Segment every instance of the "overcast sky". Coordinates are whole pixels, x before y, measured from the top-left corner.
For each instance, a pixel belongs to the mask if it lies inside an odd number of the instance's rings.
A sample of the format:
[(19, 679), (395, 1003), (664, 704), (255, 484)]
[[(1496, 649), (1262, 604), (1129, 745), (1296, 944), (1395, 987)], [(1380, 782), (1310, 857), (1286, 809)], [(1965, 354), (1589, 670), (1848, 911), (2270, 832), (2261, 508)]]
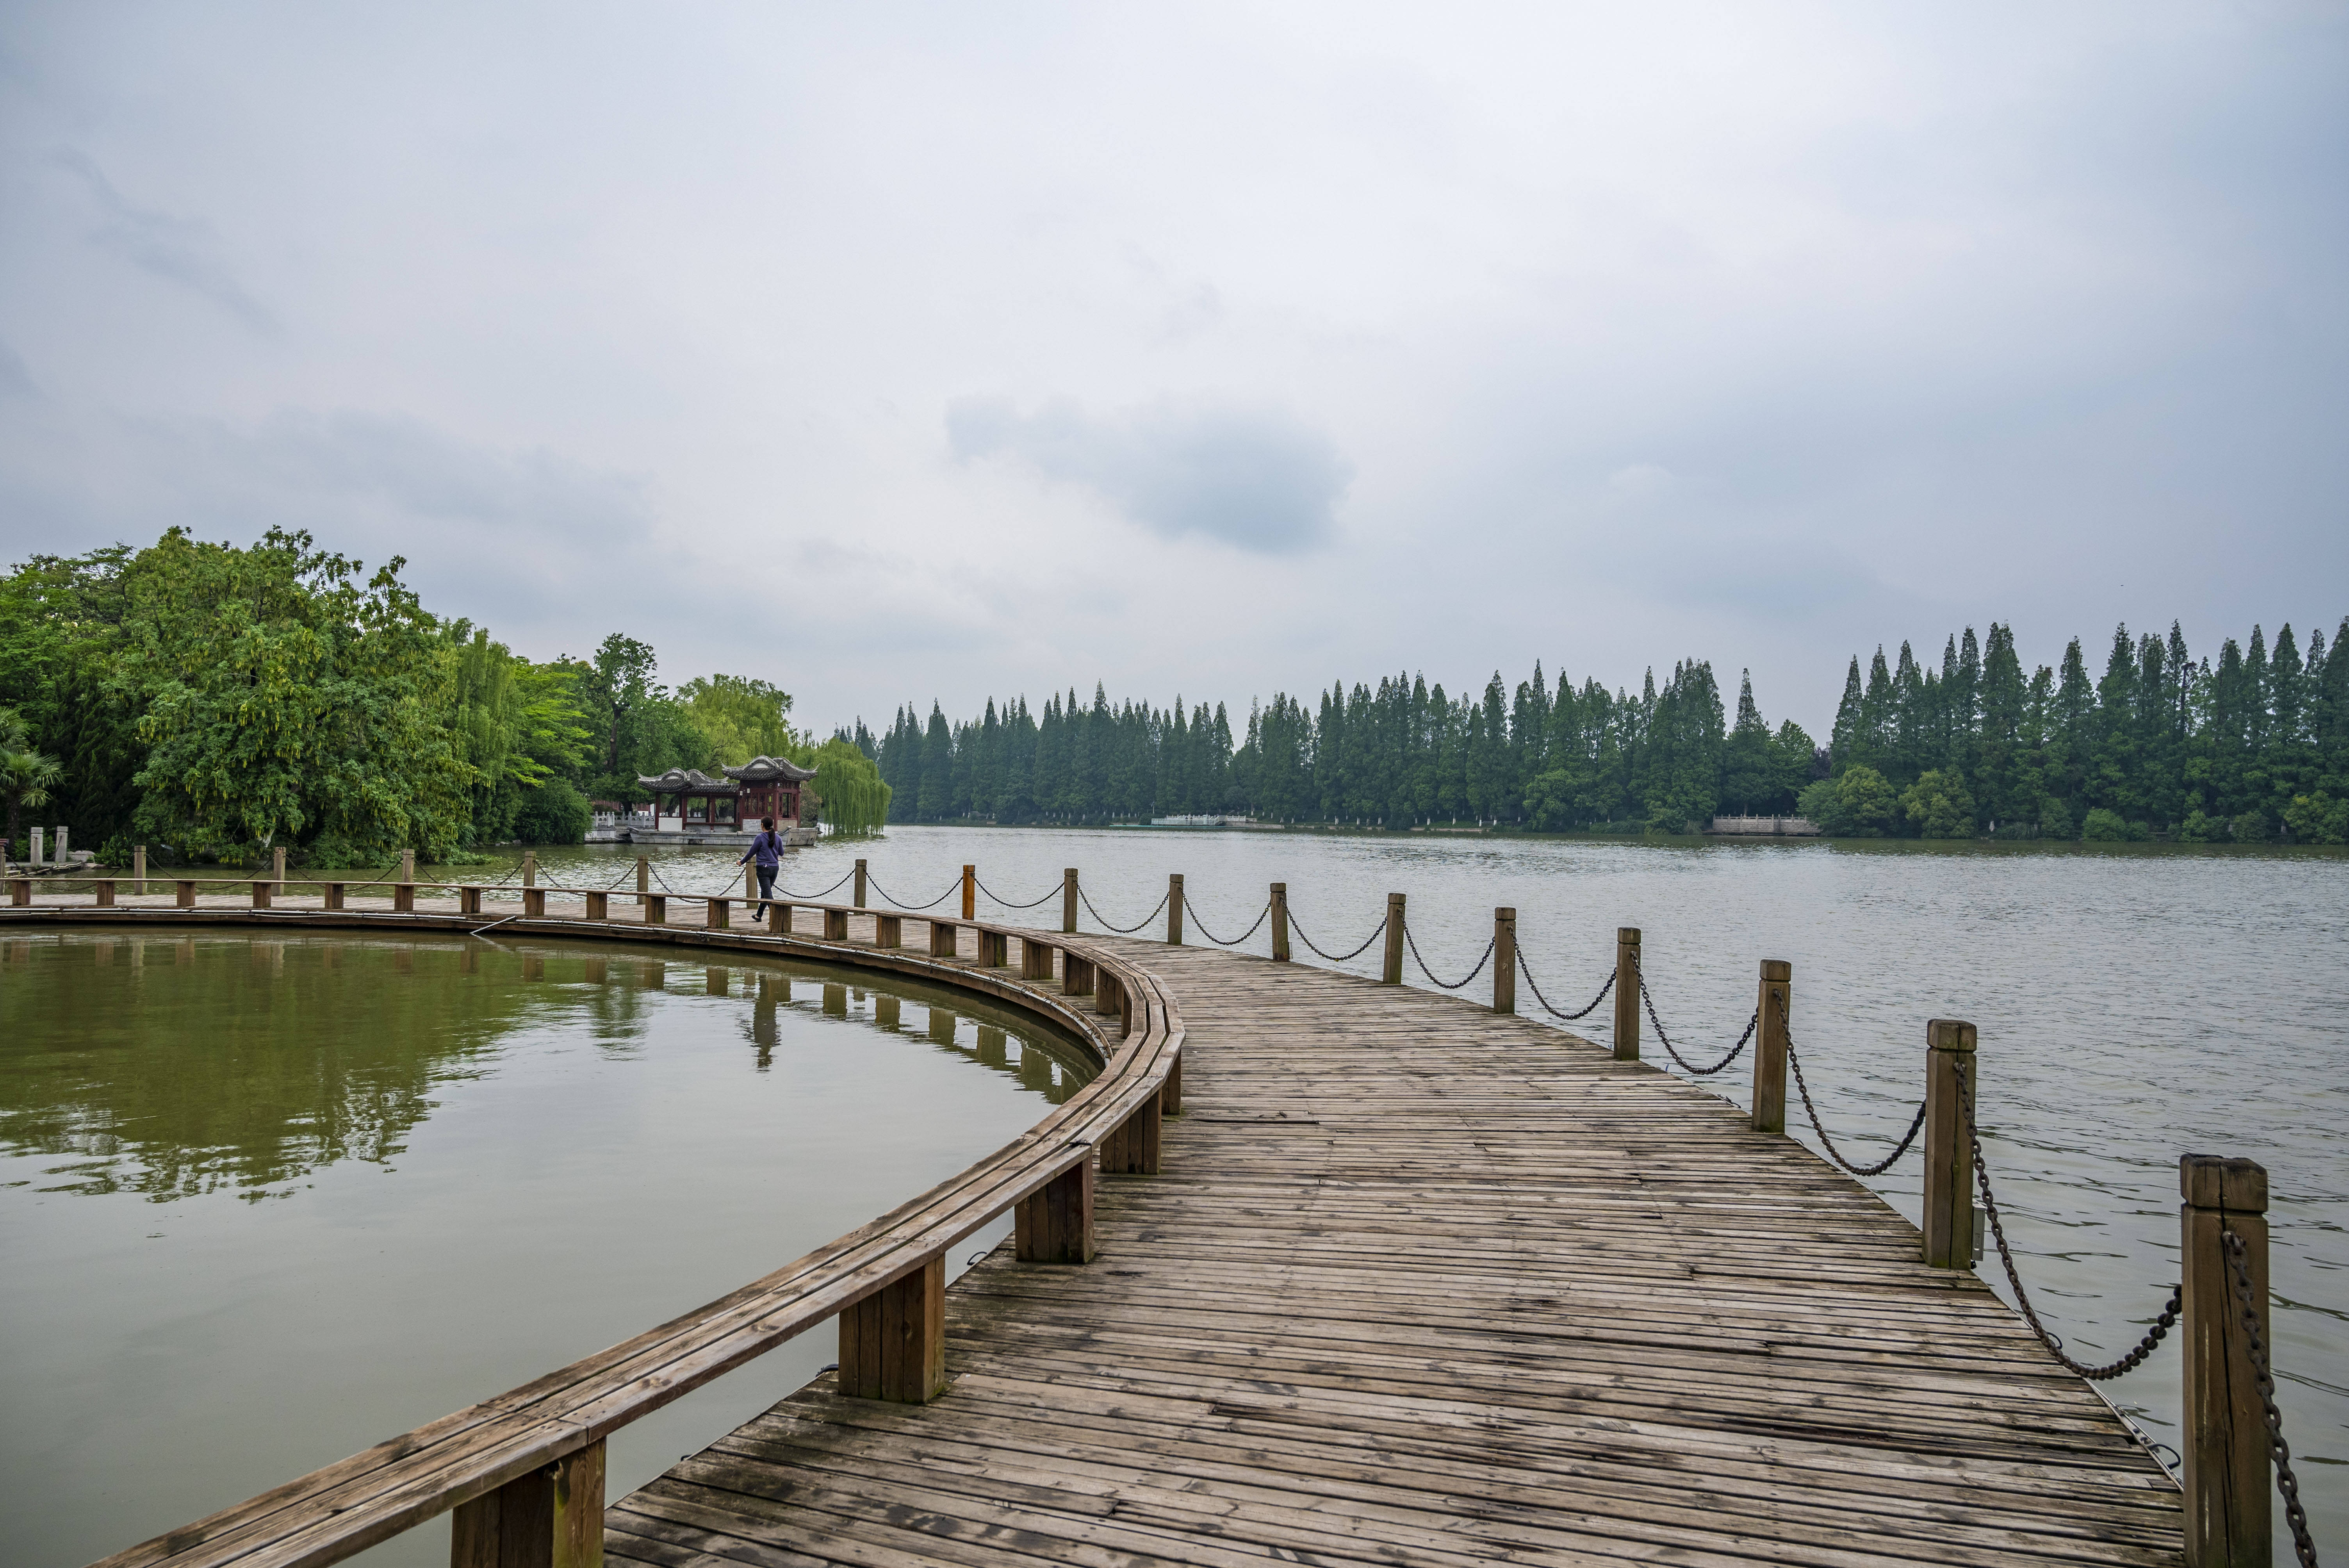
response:
[(373, 563), (397, 552), (429, 604), (544, 658), (622, 630), (655, 644), (668, 680), (719, 670), (780, 681), (817, 725), (1059, 686), (1232, 703), (1408, 668), (1457, 687), (1545, 666), (1623, 685), (1686, 655), (1753, 669), (1763, 712), (1825, 732), (1849, 653), (2011, 620), (2028, 662), (2179, 618), (2198, 653), (2258, 622), (2332, 628), (2349, 609), (2349, 16), (2343, 5), (144, 5), (13, 3), (0, 10), (0, 558), (150, 539), (174, 521), (239, 542), (284, 523)]

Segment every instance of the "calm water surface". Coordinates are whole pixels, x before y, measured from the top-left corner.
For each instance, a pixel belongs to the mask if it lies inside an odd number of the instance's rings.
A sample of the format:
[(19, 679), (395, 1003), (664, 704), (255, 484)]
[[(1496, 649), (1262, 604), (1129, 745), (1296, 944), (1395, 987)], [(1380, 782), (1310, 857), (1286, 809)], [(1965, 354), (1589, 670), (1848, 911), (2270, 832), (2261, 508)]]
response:
[[(1143, 922), (1178, 871), (1207, 931), (1232, 939), (1258, 916), (1269, 882), (1286, 881), (1299, 925), (1328, 951), (1345, 952), (1377, 926), (1389, 891), (1408, 894), (1411, 925), (1428, 965), (1455, 981), (1485, 947), (1494, 905), (1516, 905), (1529, 973), (1559, 1006), (1579, 1008), (1606, 977), (1617, 924), (1643, 927), (1646, 968), (1664, 1025), (1692, 1061), (1713, 1061), (1733, 1042), (1754, 1006), (1759, 958), (1794, 962), (1793, 1033), (1828, 1129), (1864, 1164), (1906, 1127), (1920, 1092), (1925, 1020), (1950, 1016), (1979, 1025), (1985, 1149), (2027, 1289), (2076, 1357), (2109, 1360), (2136, 1342), (2178, 1278), (2177, 1156), (2204, 1150), (2259, 1159), (2271, 1171), (2274, 1318), (2286, 1428), (2323, 1548), (2349, 1555), (2349, 857), (2339, 851), (2014, 845), (1617, 843), (1214, 831), (900, 828), (866, 842), (830, 841), (788, 857), (782, 883), (803, 895), (832, 886), (863, 855), (877, 885), (906, 905), (929, 901), (973, 862), (986, 889), (1057, 925), (1061, 868), (1078, 866), (1094, 908), (1119, 926)], [(2158, 1441), (2177, 1441), (2178, 1361), (2173, 1347), (2105, 1390)], [(738, 875), (731, 852), (678, 851), (655, 861), (670, 885), (715, 892)], [(634, 850), (622, 847), (541, 855), (549, 868), (583, 882), (629, 878)], [(1913, 1222), (1921, 1201), (1915, 1155), (1872, 1184)], [(1748, 1071), (1743, 1060), (1714, 1083), (1743, 1102)], [(1604, 1040), (1607, 1008), (1576, 1028)], [(1374, 975), (1378, 949), (1346, 967)], [(1244, 950), (1269, 951), (1261, 927)]]
[[(579, 944), (201, 934), (176, 941), (126, 932), (0, 935), (0, 1498), (6, 1563), (72, 1568), (509, 1387), (725, 1294), (918, 1192), (1021, 1132), (1092, 1071), (1078, 1046), (947, 993), (799, 965), (684, 962)], [(610, 1459), (615, 1496), (798, 1387), (835, 1355), (833, 1335), (814, 1331), (615, 1436)], [(445, 1564), (446, 1520), (366, 1554), (369, 1564)], [(957, 1249), (951, 1268), (993, 1243), (1008, 1222)]]

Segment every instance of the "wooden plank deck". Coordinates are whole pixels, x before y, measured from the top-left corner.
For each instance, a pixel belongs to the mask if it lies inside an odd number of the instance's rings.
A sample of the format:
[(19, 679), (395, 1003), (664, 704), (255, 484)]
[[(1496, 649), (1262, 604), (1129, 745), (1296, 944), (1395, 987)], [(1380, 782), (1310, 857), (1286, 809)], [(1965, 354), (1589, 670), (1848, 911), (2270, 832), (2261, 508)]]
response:
[(645, 1565), (1321, 1563), (2178, 1563), (2179, 1493), (2093, 1390), (2060, 1368), (1977, 1278), (1923, 1267), (1914, 1228), (1791, 1140), (1748, 1132), (1742, 1111), (1691, 1085), (1568, 1036), (1454, 999), (1210, 950), (1088, 937), (1159, 975), (1185, 1014), (1185, 1115), (1165, 1124), (1164, 1174), (1102, 1182), (1099, 1259), (1085, 1268), (1020, 1265), (999, 1249), (948, 1292), (948, 1394), (927, 1407), (841, 1398), (827, 1376), (606, 1510), (606, 1559)]

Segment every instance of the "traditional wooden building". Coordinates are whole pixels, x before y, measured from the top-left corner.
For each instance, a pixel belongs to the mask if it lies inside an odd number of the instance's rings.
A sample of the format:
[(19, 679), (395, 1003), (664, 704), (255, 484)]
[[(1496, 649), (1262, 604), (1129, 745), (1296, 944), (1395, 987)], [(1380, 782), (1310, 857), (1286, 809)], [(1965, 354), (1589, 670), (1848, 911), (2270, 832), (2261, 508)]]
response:
[(814, 798), (802, 799), (802, 786), (815, 772), (781, 758), (761, 756), (740, 768), (721, 768), (719, 779), (692, 769), (673, 769), (659, 776), (636, 780), (655, 800), (655, 832), (749, 833), (763, 817), (774, 817), (781, 830), (814, 822)]

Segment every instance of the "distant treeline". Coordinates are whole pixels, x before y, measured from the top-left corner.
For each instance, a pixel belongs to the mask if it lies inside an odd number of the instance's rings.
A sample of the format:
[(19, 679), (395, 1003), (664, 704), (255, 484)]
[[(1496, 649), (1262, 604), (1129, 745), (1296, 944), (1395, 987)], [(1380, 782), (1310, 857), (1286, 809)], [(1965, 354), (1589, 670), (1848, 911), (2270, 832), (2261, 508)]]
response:
[(1709, 661), (1682, 660), (1660, 687), (1651, 671), (1637, 694), (1535, 673), (1511, 690), (1495, 672), (1479, 695), (1458, 695), (1405, 674), (1324, 691), (1310, 704), (1283, 693), (1254, 705), (1237, 738), (1224, 706), (1153, 706), (1055, 693), (1036, 711), (1022, 696), (952, 725), (935, 702), (926, 723), (908, 706), (877, 740), (860, 724), (844, 735), (874, 758), (894, 791), (891, 821), (1105, 822), (1186, 814), (1244, 814), (1264, 820), (1408, 826), (1475, 822), (1545, 830), (1682, 830), (1718, 813), (1810, 815), (1831, 832), (1856, 835), (2344, 841), (2349, 821), (2349, 619), (2327, 653), (2320, 632), (2302, 655), (2287, 625), (2271, 652), (2255, 626), (2246, 652), (2229, 638), (2215, 661), (2192, 659), (2177, 626), (2166, 639), (2117, 630), (2103, 679), (2091, 679), (2076, 638), (2057, 668), (2023, 672), (2009, 626), (1949, 636), (1938, 671), (1920, 664), (1904, 643), (1896, 662), (1852, 660), (1830, 745), (1823, 749), (1795, 723), (1765, 724), (1744, 677), (1732, 719)]
[(0, 799), (14, 854), (24, 853), (29, 823), (69, 826), (74, 842), (119, 865), (134, 841), (169, 857), (250, 863), (282, 845), (310, 865), (376, 865), (406, 848), (444, 863), (496, 842), (577, 842), (588, 829), (593, 799), (636, 800), (636, 778), (679, 766), (711, 769), (766, 753), (814, 767), (825, 820), (851, 829), (880, 823), (888, 793), (868, 757), (843, 741), (817, 743), (788, 723), (792, 696), (765, 680), (718, 674), (664, 687), (651, 646), (615, 633), (589, 658), (533, 663), (464, 620), (436, 617), (401, 581), (398, 559), (368, 575), (357, 562), (316, 549), (309, 534), (272, 530), (250, 548), (202, 542), (176, 528), (145, 549), (117, 544), (79, 557), (36, 556), (0, 576)]

